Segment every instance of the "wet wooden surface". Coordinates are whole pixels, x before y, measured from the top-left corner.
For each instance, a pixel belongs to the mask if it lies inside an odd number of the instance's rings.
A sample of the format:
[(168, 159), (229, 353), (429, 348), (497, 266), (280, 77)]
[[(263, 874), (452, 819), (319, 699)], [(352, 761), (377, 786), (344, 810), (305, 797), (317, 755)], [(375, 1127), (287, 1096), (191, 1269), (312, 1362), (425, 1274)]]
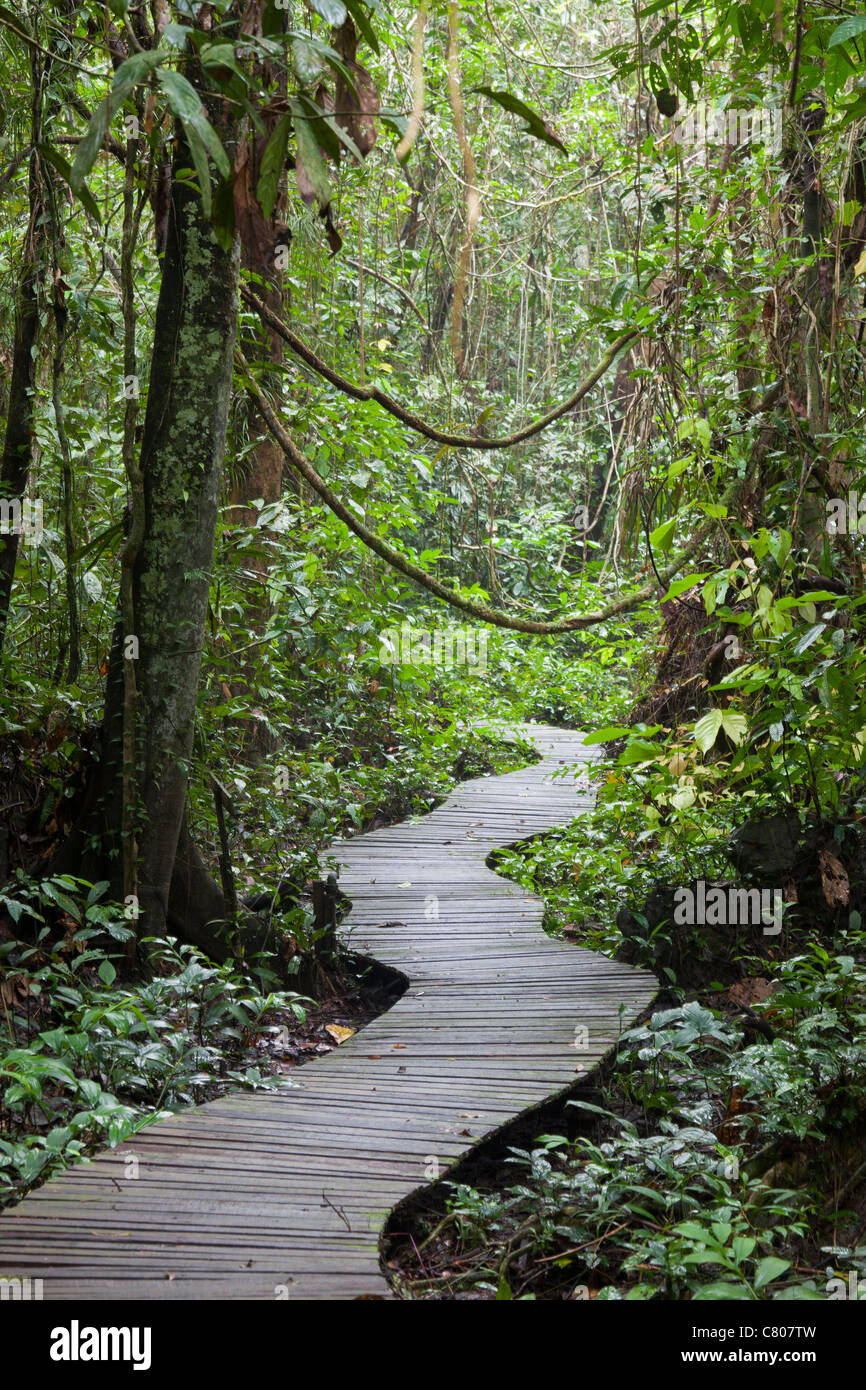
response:
[(389, 1286), (379, 1267), (379, 1230), (396, 1202), (443, 1173), (480, 1140), (529, 1109), (566, 1090), (601, 1059), (622, 1031), (648, 1006), (658, 986), (654, 976), (544, 935), (541, 902), (485, 867), (491, 850), (567, 822), (591, 805), (589, 786), (574, 765), (593, 756), (576, 732), (529, 724), (519, 728), (536, 743), (543, 761), (520, 772), (462, 783), (441, 807), (419, 820), (371, 832), (331, 847), (341, 862), (340, 886), (354, 904), (340, 931), (348, 946), (402, 972), (410, 982), (406, 993), (388, 1012), (276, 1092), (236, 1094), (154, 1124), (117, 1148), (54, 1178), (0, 1218), (0, 1276), (42, 1278), (45, 1299), (264, 1299), (390, 1297)]

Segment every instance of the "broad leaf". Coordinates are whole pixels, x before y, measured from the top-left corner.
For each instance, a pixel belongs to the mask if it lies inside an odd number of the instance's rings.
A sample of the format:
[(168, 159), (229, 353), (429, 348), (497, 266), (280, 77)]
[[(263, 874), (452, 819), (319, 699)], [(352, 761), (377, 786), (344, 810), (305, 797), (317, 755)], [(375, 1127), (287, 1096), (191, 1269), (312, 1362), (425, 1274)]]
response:
[(338, 28), (345, 22), (347, 15), (347, 9), (341, 0), (307, 0), (310, 6), (325, 22), (333, 27)]
[(791, 1261), (771, 1256), (767, 1256), (761, 1260), (757, 1266), (755, 1274), (755, 1287), (760, 1288), (776, 1279), (791, 1267)]
[(170, 55), (164, 50), (154, 49), (135, 53), (119, 65), (114, 74), (112, 86), (117, 89), (127, 83), (135, 84), (143, 80), (156, 68), (166, 61)]
[(695, 724), (694, 733), (695, 741), (702, 752), (706, 753), (712, 748), (722, 724), (723, 712), (719, 709), (714, 709), (704, 716)]
[(310, 202), (313, 194), (321, 210), (325, 210), (330, 206), (331, 192), (326, 166), (317, 142), (310, 128), (310, 123), (299, 104), (293, 101), (292, 108), (298, 118), (295, 122), (295, 131), (297, 151), (302, 167), (302, 171), (297, 170), (299, 189), (305, 201)]
[(169, 69), (162, 69), (157, 74), (159, 84), (163, 88), (172, 111), (186, 128), (192, 126), (203, 145), (212, 157), (217, 168), (224, 177), (228, 176), (230, 169), (228, 157), (215, 131), (206, 116), (200, 97), (190, 82), (180, 74)]
[[(41, 142), (37, 147), (40, 157), (52, 166), (70, 187), (72, 187), (71, 169), (67, 160), (50, 146)], [(80, 201), (96, 222), (101, 220), (98, 206), (91, 192), (86, 184), (82, 182), (77, 192)]]
[(286, 162), (288, 139), (292, 124), (292, 118), (287, 113), (278, 122), (269, 140), (262, 159), (256, 195), (265, 218), (269, 218), (275, 206), (280, 176)]
[(676, 517), (660, 524), (650, 535), (649, 540), (653, 547), (663, 552), (669, 551), (673, 542), (676, 524)]
[(855, 15), (847, 18), (833, 31), (828, 43), (828, 49), (844, 43), (862, 33), (866, 33), (866, 15)]
[(480, 85), (474, 89), (506, 110), (522, 117), (526, 124), (526, 131), (534, 137), (567, 153), (566, 147), (545, 121), (531, 108), (519, 98), (507, 91)]
[(79, 143), (70, 169), (69, 182), (74, 192), (80, 196), (81, 190), (103, 144), (111, 121), (120, 107), (133, 90), (135, 85), (131, 82), (125, 82), (113, 88), (97, 106), (90, 120), (87, 130)]

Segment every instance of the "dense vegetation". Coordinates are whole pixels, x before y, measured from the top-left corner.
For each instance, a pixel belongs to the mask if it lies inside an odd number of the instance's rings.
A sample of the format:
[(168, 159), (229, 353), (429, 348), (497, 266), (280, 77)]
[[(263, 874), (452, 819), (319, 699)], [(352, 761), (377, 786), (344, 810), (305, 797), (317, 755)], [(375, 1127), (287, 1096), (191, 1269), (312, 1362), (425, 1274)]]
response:
[[(414, 1296), (819, 1299), (854, 1270), (866, 1281), (866, 996), (866, 831), (863, 542), (866, 222), (866, 17), (809, 0), (750, 0), (740, 5), (592, 0), (386, 6), (378, 0), (29, 3), (0, 10), (0, 414), (5, 422), (0, 484), (0, 1201), (15, 1202), (53, 1171), (167, 1113), (234, 1087), (266, 1087), (389, 1001), (363, 962), (337, 956), (313, 886), (334, 838), (425, 812), (461, 779), (516, 766), (531, 754), (479, 728), (479, 716), (567, 724), (599, 746), (596, 810), (559, 832), (500, 854), (496, 868), (544, 896), (549, 931), (656, 971), (659, 1004), (553, 1122), (431, 1192), (387, 1250), (400, 1289)], [(700, 880), (772, 893), (779, 931), (678, 921), (675, 892)]]

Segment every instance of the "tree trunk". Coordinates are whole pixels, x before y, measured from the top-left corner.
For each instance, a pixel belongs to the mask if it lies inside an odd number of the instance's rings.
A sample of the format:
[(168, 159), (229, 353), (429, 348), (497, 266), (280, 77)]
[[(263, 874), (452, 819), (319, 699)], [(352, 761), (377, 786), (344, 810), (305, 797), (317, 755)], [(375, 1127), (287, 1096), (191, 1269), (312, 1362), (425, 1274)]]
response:
[(134, 573), (133, 589), (139, 651), (122, 652), (122, 660), (138, 659), (141, 828), (139, 874), (141, 910), (147, 932), (160, 935), (166, 924), (170, 886), (185, 807), (188, 762), (190, 758), (222, 471), (236, 329), (238, 260), (236, 250), (226, 253), (218, 245), (205, 218), (197, 191), (175, 181), (157, 318), (141, 459), (145, 500), (145, 535)]
[[(247, 402), (246, 419), (249, 436), (255, 439), (255, 444), (245, 457), (231, 485), (226, 521), (240, 529), (255, 526), (258, 516), (257, 510), (249, 504), (259, 498), (268, 504), (278, 502), (282, 494), (283, 455), (254, 406)], [(261, 638), (265, 631), (271, 610), (267, 600), (267, 586), (270, 569), (271, 539), (274, 533), (265, 529), (259, 532), (260, 544), (256, 553), (249, 557), (248, 569), (261, 583), (261, 592), (245, 604), (245, 628), (253, 639)], [(275, 741), (262, 719), (245, 716), (236, 720), (246, 755), (253, 758), (265, 756), (275, 748)], [(278, 370), (283, 360), (283, 344), (277, 333), (260, 329), (258, 335), (249, 337), (242, 345), (246, 354), (261, 357), (266, 355)], [(231, 675), (232, 694), (242, 693), (250, 697), (254, 694), (257, 652), (254, 648), (246, 653)], [(282, 293), (272, 279), (263, 292), (264, 302), (278, 315), (283, 308)]]
[[(39, 326), (37, 287), (39, 244), (42, 237), (37, 145), (41, 139), (41, 109), (44, 72), (37, 51), (31, 48), (32, 91), (31, 122), (32, 146), (29, 165), (29, 221), (25, 236), (16, 309), (12, 372), (3, 456), (0, 462), (0, 500), (23, 509), (32, 456), (34, 398), (37, 365), (35, 353)], [(0, 532), (0, 653), (3, 648), (20, 535), (13, 522), (7, 533)]]
[[(198, 191), (174, 177), (141, 452), (145, 513), (144, 535), (132, 576), (136, 634), (124, 638), (121, 622), (116, 625), (110, 655), (99, 765), (81, 821), (54, 861), (53, 870), (75, 867), (87, 878), (108, 877), (117, 896), (121, 891), (123, 661), (135, 659), (137, 681), (138, 903), (130, 906), (140, 934), (160, 936), (169, 927), (221, 960), (234, 946), (222, 892), (191, 842), (186, 821), (186, 796), (218, 507), (220, 499), (237, 316), (238, 254), (220, 249), (203, 211)], [(255, 921), (244, 935), (252, 947), (263, 945), (263, 924)], [(189, 164), (181, 141), (175, 168)]]

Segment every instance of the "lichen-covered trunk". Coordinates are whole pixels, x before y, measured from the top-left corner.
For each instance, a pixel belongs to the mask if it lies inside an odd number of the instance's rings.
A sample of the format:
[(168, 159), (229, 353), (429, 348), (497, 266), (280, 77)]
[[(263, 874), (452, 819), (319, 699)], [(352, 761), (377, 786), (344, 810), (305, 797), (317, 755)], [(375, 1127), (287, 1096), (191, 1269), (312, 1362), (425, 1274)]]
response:
[[(157, 317), (141, 461), (145, 500), (145, 534), (134, 572), (134, 600), (139, 648), (137, 659), (141, 813), (139, 887), (142, 914), (147, 929), (158, 934), (165, 927), (171, 881), (184, 810), (223, 465), (236, 326), (238, 259), (235, 251), (224, 252), (216, 242), (196, 191), (176, 181)], [(136, 659), (133, 649), (123, 659)]]
[[(79, 822), (52, 861), (52, 870), (78, 873), (88, 880), (109, 879), (113, 897), (123, 897), (124, 717), (124, 662), (135, 661), (135, 824), (137, 847), (137, 904), (130, 905), (139, 936), (160, 936), (168, 929), (220, 959), (242, 950), (265, 950), (268, 924), (246, 916), (233, 934), (223, 893), (192, 842), (186, 816), (187, 788), (218, 510), (221, 494), (233, 357), (237, 328), (238, 252), (221, 250), (205, 216), (197, 189), (174, 177), (139, 465), (144, 497), (144, 529), (132, 572), (133, 632), (129, 631), (129, 613), (119, 616), (113, 633), (97, 768)], [(190, 164), (181, 142), (175, 168)]]
[(118, 890), (121, 859), (123, 662), (136, 662), (136, 754), (139, 934), (161, 935), (173, 915), (169, 904), (195, 912), (206, 906), (218, 941), (222, 903), (218, 886), (204, 881), (203, 865), (194, 858), (199, 881), (184, 895), (172, 881), (178, 856), (181, 876), (189, 874), (190, 854), (185, 818), (187, 773), (191, 752), (217, 516), (221, 488), (237, 314), (238, 256), (220, 248), (204, 215), (197, 190), (174, 179), (140, 460), (145, 506), (144, 533), (133, 571), (134, 634), (124, 634), (121, 621), (116, 625), (110, 657), (98, 779), (81, 845), (84, 876), (107, 866)]

